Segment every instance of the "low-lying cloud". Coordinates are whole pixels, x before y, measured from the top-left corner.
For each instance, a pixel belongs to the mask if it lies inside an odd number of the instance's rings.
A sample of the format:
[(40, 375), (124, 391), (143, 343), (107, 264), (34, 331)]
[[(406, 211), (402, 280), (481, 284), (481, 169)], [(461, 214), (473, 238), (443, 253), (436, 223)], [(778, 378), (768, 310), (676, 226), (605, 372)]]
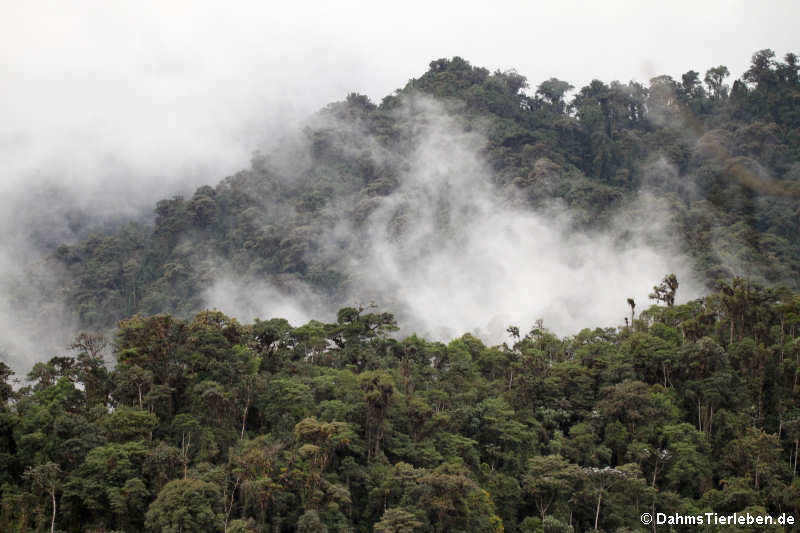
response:
[[(98, 0), (64, 3), (19, 3), (0, 20), (0, 81), (4, 94), (0, 107), (0, 267), (4, 285), (0, 307), (0, 346), (12, 360), (41, 360), (64, 348), (75, 322), (71, 312), (47, 295), (58, 294), (58, 281), (47, 258), (55, 246), (133, 219), (150, 220), (156, 200), (190, 192), (198, 185), (211, 184), (246, 166), (253, 150), (272, 144), (296, 120), (353, 90), (378, 99), (417, 74), (434, 58), (458, 55), (492, 68), (517, 68), (535, 84), (554, 75), (579, 87), (594, 77), (607, 80), (637, 78), (664, 73), (679, 77), (682, 70), (724, 63), (737, 75), (747, 68), (748, 55), (762, 46), (765, 35), (778, 52), (788, 49), (793, 37), (790, 15), (767, 21), (775, 15), (754, 4), (721, 13), (717, 5), (701, 8), (688, 35), (703, 35), (711, 21), (722, 37), (698, 52), (694, 39), (649, 39), (646, 9), (627, 10), (624, 21), (616, 9), (591, 9), (579, 2), (569, 6), (462, 5), (455, 15), (449, 7), (423, 4), (381, 9), (358, 2), (299, 6), (245, 2), (236, 8), (209, 2), (143, 2), (113, 6)], [(358, 244), (358, 262), (348, 266), (352, 287), (364, 282), (375, 299), (400, 308), (414, 328), (487, 329), (483, 313), (496, 304), (498, 321), (525, 321), (540, 314), (554, 329), (569, 322), (552, 286), (586, 284), (593, 267), (612, 270), (617, 259), (628, 287), (650, 286), (678, 262), (672, 254), (628, 241), (618, 257), (603, 253), (620, 245), (617, 238), (573, 234), (558, 205), (535, 214), (507, 205), (505, 197), (479, 183), (489, 175), (480, 160), (438, 161), (473, 150), (476, 141), (464, 138), (436, 147), (436, 134), (429, 130), (432, 145), (418, 149), (416, 169), (403, 175), (401, 187), (371, 215), (372, 234)], [(448, 237), (423, 238), (435, 220), (409, 215), (405, 234), (396, 236), (398, 221), (384, 220), (410, 195), (418, 212), (429, 207), (425, 195), (447, 183), (462, 190), (451, 199), (454, 222)], [(578, 27), (583, 33), (564, 45), (561, 54), (530, 54)], [(615, 275), (592, 288), (595, 299), (617, 282)], [(661, 17), (685, 19), (681, 6), (660, 9)], [(630, 50), (631, 32), (640, 32), (645, 49)], [(589, 53), (606, 54), (585, 60), (588, 41), (606, 44)], [(49, 288), (44, 291), (24, 280), (31, 274)], [(365, 295), (352, 293), (347, 303), (369, 301)], [(388, 237), (397, 240), (398, 250), (384, 251)], [(434, 316), (432, 323), (416, 322), (411, 317)], [(797, 11), (794, 4), (786, 3), (781, 12)], [(329, 301), (319, 308), (330, 317)], [(563, 296), (565, 302), (590, 300)], [(425, 187), (415, 179), (432, 179)]]
[[(425, 101), (425, 111), (415, 119), (420, 130), (418, 146), (410, 158), (410, 170), (401, 175), (399, 189), (384, 199), (367, 221), (367, 240), (362, 254), (349, 264), (354, 286), (373, 294), (375, 300), (397, 308), (407, 327), (449, 337), (476, 330), (493, 343), (501, 340), (509, 323), (527, 327), (541, 318), (546, 326), (561, 334), (573, 333), (584, 327), (619, 325), (626, 313), (626, 297), (634, 297), (643, 304), (648, 290), (668, 272), (678, 272), (680, 280), (691, 282), (689, 263), (679, 253), (679, 242), (672, 242), (670, 248), (656, 249), (641, 232), (614, 226), (603, 232), (577, 233), (565, 207), (556, 202), (536, 211), (515, 207), (494, 186), (491, 172), (480, 154), (485, 141), (478, 133), (466, 132), (434, 102)], [(650, 210), (649, 219), (636, 221), (651, 231), (667, 229), (668, 219), (660, 209)], [(619, 239), (623, 231), (629, 231), (623, 241)]]
[(208, 304), (250, 321), (254, 316), (310, 316), (331, 321), (337, 306), (374, 304), (397, 315), (403, 333), (417, 332), (447, 339), (471, 331), (491, 342), (503, 342), (508, 325), (532, 326), (537, 319), (559, 334), (572, 334), (584, 327), (618, 326), (629, 312), (626, 299), (633, 296), (641, 309), (647, 308), (647, 293), (666, 274), (675, 271), (683, 285), (679, 293), (683, 300), (699, 294), (688, 259), (682, 255), (666, 207), (645, 191), (619, 212), (610, 227), (590, 232), (578, 231), (567, 207), (555, 200), (535, 210), (514, 198), (515, 189), (497, 189), (491, 170), (482, 155), (487, 139), (429, 97), (409, 97), (395, 117), (410, 139), (411, 150), (402, 157), (387, 153), (368, 138), (361, 146), (372, 146), (374, 161), (391, 162), (398, 185), (390, 194), (373, 198), (374, 206), (362, 222), (341, 214), (352, 212), (362, 197), (354, 196), (330, 209), (339, 221), (319, 238), (319, 255), (337, 263), (347, 276), (349, 292), (336, 302), (315, 294), (308, 287), (280, 290), (268, 283), (249, 280), (243, 285), (227, 277), (215, 283), (207, 295)]

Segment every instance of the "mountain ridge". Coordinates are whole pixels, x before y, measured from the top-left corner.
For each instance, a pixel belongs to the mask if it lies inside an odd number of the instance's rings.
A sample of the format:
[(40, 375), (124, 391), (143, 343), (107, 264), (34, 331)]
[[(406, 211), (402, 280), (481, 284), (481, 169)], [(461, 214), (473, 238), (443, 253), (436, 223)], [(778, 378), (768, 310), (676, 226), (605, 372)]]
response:
[[(697, 73), (689, 70), (680, 83), (662, 75), (652, 79), (649, 89), (635, 82), (628, 84), (595, 82), (577, 91), (569, 103), (562, 98), (571, 85), (554, 78), (541, 84), (533, 95), (526, 94), (527, 80), (513, 71), (491, 73), (460, 58), (434, 60), (426, 72), (376, 105), (363, 95), (351, 94), (346, 100), (328, 105), (310, 120), (301, 134), (270, 154), (255, 153), (250, 168), (225, 179), (217, 187), (201, 186), (191, 198), (176, 197), (158, 202), (152, 233), (136, 227), (59, 249), (55, 257), (68, 272), (68, 300), (85, 327), (106, 327), (135, 312), (176, 312), (184, 317), (205, 307), (202, 295), (222, 265), (239, 276), (267, 278), (280, 289), (301, 284), (342, 306), (350, 273), (325, 249), (329, 228), (345, 220), (357, 232), (379, 204), (399, 190), (427, 122), (447, 116), (447, 135), (457, 136), (481, 157), (489, 181), (511, 204), (535, 211), (558, 201), (571, 214), (570, 228), (588, 232), (609, 226), (623, 207), (636, 209), (636, 195), (643, 190), (657, 197), (671, 217), (669, 232), (677, 233), (697, 279), (710, 288), (718, 281), (740, 274), (768, 284), (784, 284), (795, 288), (800, 270), (800, 244), (791, 222), (797, 212), (794, 198), (800, 179), (797, 142), (800, 119), (785, 103), (800, 95), (792, 53), (781, 64), (764, 51), (754, 53), (752, 69), (728, 91), (721, 66), (709, 70), (704, 90)], [(429, 110), (417, 93), (434, 99), (440, 109)], [(404, 222), (399, 211), (391, 222), (396, 232)], [(650, 205), (642, 207), (638, 224), (647, 220)], [(216, 256), (219, 266), (208, 264)]]

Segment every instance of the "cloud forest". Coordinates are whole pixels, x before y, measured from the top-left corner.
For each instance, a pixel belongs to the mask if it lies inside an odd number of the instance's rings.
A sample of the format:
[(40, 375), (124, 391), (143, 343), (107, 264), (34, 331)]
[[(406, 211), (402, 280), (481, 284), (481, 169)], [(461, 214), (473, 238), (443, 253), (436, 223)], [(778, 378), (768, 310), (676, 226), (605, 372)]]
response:
[(795, 523), (760, 527), (772, 531), (798, 531), (800, 516), (800, 87), (798, 57), (757, 50), (741, 78), (733, 80), (726, 65), (638, 82), (594, 81), (580, 88), (554, 77), (536, 83), (515, 70), (491, 71), (458, 57), (433, 60), (424, 72), (378, 102), (353, 92), (286, 129), (250, 157), (250, 166), (181, 196), (168, 194), (142, 214), (115, 207), (94, 211), (64, 195), (67, 184), (45, 187), (7, 200), (0, 245), (0, 530), (6, 532), (210, 532), (543, 533), (750, 530), (741, 525), (660, 525), (644, 522), (644, 514), (791, 516)]

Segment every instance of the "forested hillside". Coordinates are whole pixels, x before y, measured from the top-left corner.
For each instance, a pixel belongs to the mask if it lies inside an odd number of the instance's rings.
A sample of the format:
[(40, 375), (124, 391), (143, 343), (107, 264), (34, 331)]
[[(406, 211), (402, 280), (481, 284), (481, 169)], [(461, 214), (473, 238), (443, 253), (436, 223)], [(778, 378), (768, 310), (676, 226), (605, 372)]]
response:
[[(516, 72), (489, 72), (460, 58), (433, 60), (428, 71), (377, 104), (357, 93), (327, 107), (253, 157), (251, 167), (192, 194), (158, 201), (153, 222), (124, 224), (53, 249), (45, 266), (50, 278), (14, 283), (6, 297), (23, 308), (31, 286), (75, 312), (79, 325), (69, 351), (20, 370), (0, 362), (0, 532), (127, 532), (509, 532), (656, 531), (639, 520), (642, 513), (792, 515), (800, 521), (800, 231), (800, 86), (797, 57), (761, 50), (742, 79), (730, 81), (726, 66), (653, 78), (648, 84), (595, 81), (580, 90), (555, 77), (535, 85)], [(512, 299), (520, 307), (535, 306), (548, 290), (569, 291), (569, 298), (551, 301), (550, 313), (574, 319), (609, 292), (620, 307), (617, 325), (586, 323), (563, 335), (546, 320), (503, 323), (499, 341), (462, 331), (437, 336), (422, 328), (470, 310), (503, 320), (492, 303)], [(305, 323), (274, 315), (240, 319), (247, 299), (332, 311)], [(627, 292), (635, 276), (661, 265), (676, 264), (685, 270), (648, 279), (653, 306)], [(745, 531), (734, 526), (677, 526), (678, 531)], [(547, 265), (568, 274), (535, 284)], [(465, 299), (460, 289), (471, 287), (496, 299)], [(761, 529), (797, 531), (798, 525)]]
[[(648, 84), (595, 81), (566, 98), (570, 84), (553, 78), (526, 92), (527, 80), (515, 72), (490, 72), (458, 58), (433, 61), (428, 71), (376, 105), (356, 93), (320, 111), (297, 135), (288, 135), (268, 153), (254, 155), (251, 167), (212, 186), (201, 186), (191, 198), (176, 197), (158, 202), (154, 227), (134, 224), (114, 233), (96, 235), (76, 245), (60, 247), (52, 260), (66, 288), (59, 293), (78, 313), (83, 327), (105, 328), (134, 313), (172, 312), (186, 318), (208, 306), (206, 292), (219, 278), (267, 281), (282, 294), (310, 294), (333, 310), (356, 301), (370, 302), (369, 287), (382, 284), (352, 266), (382, 252), (371, 244), (379, 231), (384, 249), (402, 250), (403, 261), (426, 263), (425, 248), (442, 248), (486, 195), (480, 187), (490, 187), (500, 205), (531, 212), (554, 207), (565, 215), (566, 233), (609, 234), (617, 247), (638, 238), (656, 250), (665, 249), (667, 239), (686, 257), (693, 275), (708, 287), (737, 275), (766, 284), (798, 288), (800, 253), (797, 200), (800, 195), (800, 87), (796, 55), (789, 54), (780, 62), (769, 49), (755, 53), (745, 76), (729, 85), (725, 66), (710, 68), (704, 75), (690, 70), (678, 80), (663, 75)], [(444, 181), (418, 170), (449, 163)], [(414, 238), (414, 232), (437, 236), (435, 240)], [(480, 157), (468, 167), (458, 166), (469, 157)], [(380, 303), (401, 308), (384, 295)], [(437, 153), (430, 147), (451, 143)]]
[(105, 340), (85, 333), (75, 338), (73, 357), (58, 357), (33, 367), (30, 386), (12, 392), (4, 365), (0, 434), (0, 530), (10, 532), (49, 530), (53, 522), (59, 531), (258, 532), (282, 531), (435, 532), (650, 531), (638, 521), (641, 512), (800, 515), (798, 460), (800, 430), (800, 295), (764, 288), (738, 278), (703, 299), (673, 306), (676, 284), (668, 277), (653, 294), (668, 305), (652, 307), (619, 329), (587, 329), (563, 339), (537, 325), (527, 333), (510, 326), (508, 343), (489, 347), (469, 333), (446, 344), (414, 336), (399, 341), (388, 335), (397, 327), (390, 313), (344, 307), (334, 323), (311, 322), (296, 328), (280, 318), (243, 325), (219, 312), (204, 312), (187, 321), (166, 314), (122, 320), (113, 347), (115, 367), (104, 366)]

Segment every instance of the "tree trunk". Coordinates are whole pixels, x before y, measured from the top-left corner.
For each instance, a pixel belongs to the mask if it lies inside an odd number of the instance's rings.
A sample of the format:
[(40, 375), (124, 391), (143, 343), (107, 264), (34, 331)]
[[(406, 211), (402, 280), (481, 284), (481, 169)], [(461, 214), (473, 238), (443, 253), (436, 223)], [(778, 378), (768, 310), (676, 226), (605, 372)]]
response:
[(544, 519), (549, 508), (553, 501), (554, 497), (552, 497), (546, 504), (541, 497), (537, 499), (537, 506), (539, 510), (542, 521)]
[(652, 482), (652, 487), (655, 489), (658, 470), (658, 459), (656, 459), (656, 462), (654, 468)]
[(602, 495), (602, 490), (598, 495), (598, 499), (597, 503), (595, 520), (594, 527), (594, 531), (598, 530), (598, 526), (600, 510)]
[(184, 434), (182, 437), (181, 449), (183, 462), (183, 479), (188, 479), (188, 452), (190, 445), (190, 436), (188, 437)]
[(241, 431), (240, 440), (242, 440), (244, 436), (246, 422), (246, 418), (249, 407), (249, 403), (245, 406), (242, 419), (242, 424)]
[(707, 426), (707, 432), (709, 436), (711, 435), (711, 431), (713, 420), (713, 405), (709, 407), (709, 416)]
[(702, 422), (702, 405), (700, 400), (698, 398), (698, 429), (701, 433), (703, 431)]
[(51, 488), (52, 510), (51, 523), (50, 532), (53, 533), (54, 531), (54, 524), (56, 516), (56, 506), (55, 487), (54, 487), (52, 488)]
[(224, 520), (224, 533), (227, 533), (228, 528), (228, 524), (230, 516), (234, 502), (235, 492), (237, 489), (241, 478), (237, 477), (233, 488), (231, 494), (231, 498), (230, 503), (227, 508)]
[(653, 520), (651, 521), (652, 525), (652, 529), (653, 533), (656, 533), (656, 522), (655, 518), (656, 514), (655, 507), (656, 502), (655, 500), (655, 496), (654, 496), (652, 504), (651, 516), (653, 517)]

